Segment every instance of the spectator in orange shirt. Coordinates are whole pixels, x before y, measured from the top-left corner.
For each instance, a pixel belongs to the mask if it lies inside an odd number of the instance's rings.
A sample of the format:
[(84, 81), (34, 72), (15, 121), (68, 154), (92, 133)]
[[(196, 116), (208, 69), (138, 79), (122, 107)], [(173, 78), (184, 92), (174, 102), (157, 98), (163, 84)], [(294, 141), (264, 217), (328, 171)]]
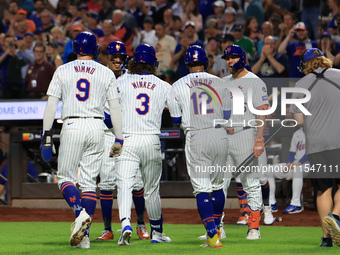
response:
[(26, 20), (26, 21), (28, 25), (27, 32), (29, 32), (34, 33), (36, 29), (35, 23), (31, 20), (28, 20), (27, 17), (27, 11), (23, 9), (19, 9), (17, 12), (16, 19), (17, 22), (24, 20)]

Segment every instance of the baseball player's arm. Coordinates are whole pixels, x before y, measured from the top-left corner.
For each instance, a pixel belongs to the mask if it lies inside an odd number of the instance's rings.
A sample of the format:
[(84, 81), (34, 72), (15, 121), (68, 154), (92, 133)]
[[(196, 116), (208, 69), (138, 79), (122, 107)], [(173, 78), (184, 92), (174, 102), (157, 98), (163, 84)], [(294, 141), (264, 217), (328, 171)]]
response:
[(110, 116), (112, 124), (112, 129), (114, 130), (115, 140), (114, 144), (112, 146), (110, 153), (110, 157), (115, 157), (119, 156), (122, 150), (124, 139), (123, 141), (122, 128), (122, 119), (121, 110), (119, 102), (119, 99), (113, 99), (108, 101), (110, 112)]
[[(264, 144), (264, 139), (263, 137), (265, 129), (267, 124), (265, 115), (258, 115), (257, 118), (257, 132), (255, 140), (254, 149), (254, 153), (255, 157), (258, 157), (263, 153), (265, 145)], [(264, 105), (257, 108), (258, 109), (263, 109), (267, 110), (268, 109), (268, 105)]]
[(112, 128), (113, 128), (116, 139), (123, 139), (122, 130), (122, 121), (121, 108), (118, 99), (113, 99), (108, 101), (109, 105), (111, 122), (112, 122)]
[(43, 160), (44, 161), (48, 163), (51, 159), (52, 158), (52, 154), (56, 154), (56, 150), (52, 139), (53, 133), (51, 130), (55, 116), (55, 115), (59, 101), (59, 98), (53, 96), (49, 96), (45, 110), (44, 114), (43, 123), (43, 131), (41, 134), (41, 140), (40, 150), (41, 156)]
[(46, 131), (51, 130), (54, 120), (56, 111), (60, 100), (59, 98), (53, 96), (49, 96), (48, 99), (44, 114), (43, 121), (43, 131)]

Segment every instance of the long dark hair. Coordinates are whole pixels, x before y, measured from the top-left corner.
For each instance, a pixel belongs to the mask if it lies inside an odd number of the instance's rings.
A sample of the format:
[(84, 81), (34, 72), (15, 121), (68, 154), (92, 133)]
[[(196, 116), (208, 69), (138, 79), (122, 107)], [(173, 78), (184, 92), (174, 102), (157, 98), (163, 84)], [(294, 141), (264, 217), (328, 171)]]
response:
[(142, 73), (155, 74), (156, 72), (156, 68), (153, 64), (147, 63), (135, 63), (133, 59), (133, 58), (129, 60), (128, 65), (128, 73), (131, 74), (138, 74)]
[[(245, 33), (243, 33), (247, 36), (250, 36), (251, 32), (250, 27), (249, 29), (249, 25), (253, 19), (254, 19), (258, 20), (255, 18), (257, 17), (251, 16), (246, 20), (245, 27)], [(258, 31), (259, 29), (259, 23), (258, 25)]]

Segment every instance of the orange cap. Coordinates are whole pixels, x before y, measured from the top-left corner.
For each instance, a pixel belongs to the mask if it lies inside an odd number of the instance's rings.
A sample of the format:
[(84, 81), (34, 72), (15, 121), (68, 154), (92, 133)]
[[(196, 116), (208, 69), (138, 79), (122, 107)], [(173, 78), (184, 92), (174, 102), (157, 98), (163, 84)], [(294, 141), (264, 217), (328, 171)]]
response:
[(19, 9), (17, 12), (17, 14), (22, 14), (27, 15), (27, 11), (23, 9)]

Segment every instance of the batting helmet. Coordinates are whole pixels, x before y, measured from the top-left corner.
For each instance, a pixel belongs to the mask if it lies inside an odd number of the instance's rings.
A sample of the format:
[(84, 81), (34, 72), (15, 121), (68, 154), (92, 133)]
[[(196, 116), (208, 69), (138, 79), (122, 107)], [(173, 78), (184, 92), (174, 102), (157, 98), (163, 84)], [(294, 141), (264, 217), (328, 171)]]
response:
[(317, 57), (324, 56), (322, 52), (317, 48), (310, 48), (303, 53), (300, 58), (300, 63), (298, 67), (297, 67), (299, 71), (303, 73), (305, 68), (305, 63), (313, 58)]
[(224, 56), (223, 54), (222, 58), (225, 59), (229, 56), (239, 56), (240, 58), (240, 60), (233, 65), (233, 68), (237, 70), (239, 70), (245, 67), (246, 65), (246, 55), (244, 51), (241, 46), (235, 45), (228, 45), (224, 51)]
[(153, 47), (148, 44), (139, 44), (135, 50), (133, 58), (135, 63), (148, 63), (152, 64), (157, 67), (158, 67), (158, 61), (156, 57), (155, 49)]
[(126, 49), (126, 48), (123, 42), (118, 41), (114, 41), (110, 43), (109, 44), (107, 47), (107, 51), (106, 49), (107, 54), (121, 54), (127, 56)]
[(208, 60), (204, 49), (201, 47), (197, 45), (191, 45), (187, 50), (185, 56), (185, 64), (196, 63), (200, 62), (204, 64), (206, 69), (208, 66)]
[(97, 44), (95, 35), (89, 32), (85, 31), (86, 32), (82, 32), (77, 35), (73, 42), (73, 49), (76, 54), (83, 55), (93, 55), (94, 60), (98, 56), (99, 52), (99, 45)]

